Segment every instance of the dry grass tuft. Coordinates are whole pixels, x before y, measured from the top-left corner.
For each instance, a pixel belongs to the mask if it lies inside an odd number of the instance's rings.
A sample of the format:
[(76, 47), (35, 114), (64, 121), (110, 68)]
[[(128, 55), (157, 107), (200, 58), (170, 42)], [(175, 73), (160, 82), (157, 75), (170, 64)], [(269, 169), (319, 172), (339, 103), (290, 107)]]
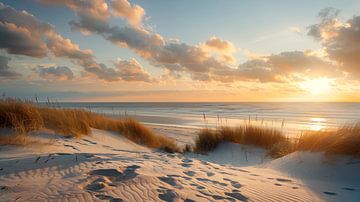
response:
[(340, 154), (353, 156), (360, 157), (360, 123), (356, 123), (358, 124), (344, 126), (335, 130), (326, 130), (311, 132), (307, 132), (298, 139), (295, 144), (295, 150), (319, 151), (324, 152), (327, 154)]
[(117, 132), (136, 143), (147, 146), (151, 148), (159, 148), (164, 150), (168, 152), (180, 152), (180, 148), (176, 144), (174, 140), (168, 137), (153, 133), (150, 129), (141, 124), (137, 121), (133, 119), (128, 118), (119, 120), (113, 119), (108, 118), (100, 115), (88, 114), (88, 121), (91, 127), (103, 130), (108, 130)]
[[(44, 128), (53, 130), (57, 133), (70, 137), (79, 137), (90, 134), (92, 128), (117, 132), (123, 135), (127, 138), (137, 143), (153, 148), (159, 148), (169, 152), (179, 152), (180, 150), (173, 139), (163, 136), (155, 134), (149, 129), (133, 119), (113, 119), (81, 110), (73, 109), (59, 109), (43, 107), (39, 107), (32, 104), (16, 100), (0, 100), (0, 128), (9, 128), (14, 130), (18, 134), (24, 134)], [(13, 136), (12, 142), (19, 141), (20, 146), (24, 137)], [(1, 141), (5, 143), (10, 142), (10, 140), (6, 138)]]
[(248, 124), (248, 125), (237, 127), (221, 127), (215, 130), (209, 129), (205, 129), (200, 131), (196, 140), (195, 145), (195, 151), (200, 152), (207, 152), (212, 150), (216, 148), (220, 143), (225, 142), (231, 142), (241, 144), (258, 146), (267, 149), (271, 151), (270, 155), (278, 156), (281, 153), (285, 153), (285, 151), (278, 151), (285, 148), (280, 147), (280, 145), (289, 145), (289, 140), (281, 132), (273, 128), (269, 128)]
[(0, 128), (12, 128), (16, 133), (21, 134), (40, 129), (43, 125), (43, 120), (41, 115), (39, 111), (31, 105), (27, 103), (20, 102), (13, 100), (9, 100), (7, 101), (0, 101)]

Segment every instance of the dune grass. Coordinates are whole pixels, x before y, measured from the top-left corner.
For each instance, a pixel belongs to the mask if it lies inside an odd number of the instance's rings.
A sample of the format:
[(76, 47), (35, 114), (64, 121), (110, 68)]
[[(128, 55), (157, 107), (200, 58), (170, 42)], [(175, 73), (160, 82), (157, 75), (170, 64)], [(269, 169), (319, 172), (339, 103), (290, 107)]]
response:
[(360, 123), (355, 124), (349, 124), (334, 130), (327, 130), (307, 132), (303, 135), (298, 138), (295, 143), (295, 149), (297, 150), (314, 151), (318, 151), (325, 152), (325, 154), (340, 154), (353, 156), (360, 157)]
[(197, 138), (195, 142), (195, 151), (202, 153), (208, 152), (214, 149), (221, 143), (226, 142), (230, 142), (247, 145), (252, 145), (260, 147), (269, 150), (269, 154), (272, 156), (279, 156), (281, 152), (285, 151), (279, 151), (279, 149), (282, 149), (281, 145), (289, 145), (289, 139), (284, 136), (281, 132), (273, 128), (270, 128), (248, 124), (244, 126), (234, 127), (222, 127), (215, 129), (204, 129), (199, 132)]
[(304, 151), (323, 152), (326, 154), (334, 154), (347, 155), (355, 157), (360, 157), (360, 123), (356, 124), (348, 125), (332, 130), (310, 131), (306, 131), (297, 138), (288, 138), (281, 132), (273, 128), (269, 128), (249, 124), (244, 126), (236, 127), (222, 127), (215, 129), (204, 129), (199, 132), (195, 144), (194, 151), (201, 153), (206, 153), (213, 150), (221, 143), (226, 142), (230, 142), (247, 145), (252, 145), (266, 149), (269, 156), (276, 158), (284, 156), (295, 151)]
[[(18, 100), (9, 99), (0, 101), (0, 128), (11, 128), (18, 136), (11, 141), (13, 142), (20, 141), (19, 137), (23, 137), (30, 132), (38, 130), (42, 128), (50, 129), (65, 136), (81, 138), (81, 136), (91, 134), (91, 128), (93, 128), (117, 132), (123, 135), (127, 138), (139, 144), (154, 148), (164, 149), (165, 151), (172, 152), (179, 152), (180, 150), (173, 139), (162, 135), (154, 134), (152, 131), (135, 120), (131, 119), (114, 119), (88, 112), (84, 110), (72, 109), (60, 109), (36, 106), (29, 102), (20, 101)], [(9, 143), (9, 139), (3, 139), (0, 143)]]

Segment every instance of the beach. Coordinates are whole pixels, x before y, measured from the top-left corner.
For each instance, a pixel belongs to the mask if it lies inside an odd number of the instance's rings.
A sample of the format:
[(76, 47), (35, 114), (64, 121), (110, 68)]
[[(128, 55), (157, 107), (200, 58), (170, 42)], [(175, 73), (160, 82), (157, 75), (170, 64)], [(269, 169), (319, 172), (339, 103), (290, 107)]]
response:
[[(360, 197), (359, 186), (360, 176), (358, 172), (360, 164), (349, 157), (338, 156), (329, 159), (321, 153), (297, 152), (275, 160), (267, 156), (265, 150), (255, 147), (229, 143), (222, 144), (218, 148), (206, 155), (191, 153), (178, 154), (174, 153), (167, 153), (141, 146), (117, 134), (92, 128), (92, 135), (80, 139), (65, 138), (50, 131), (38, 131), (30, 137), (43, 143), (25, 147), (1, 146), (0, 163), (0, 189), (1, 201), (157, 201), (355, 201)], [(176, 138), (180, 145), (193, 144), (195, 131), (177, 128), (158, 126), (152, 126), (153, 130)]]

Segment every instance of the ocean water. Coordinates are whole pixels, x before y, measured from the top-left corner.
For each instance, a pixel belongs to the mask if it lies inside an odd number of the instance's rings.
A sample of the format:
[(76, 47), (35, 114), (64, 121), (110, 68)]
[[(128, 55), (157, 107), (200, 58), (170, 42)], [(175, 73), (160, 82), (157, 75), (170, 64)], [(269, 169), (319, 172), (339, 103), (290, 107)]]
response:
[(234, 126), (250, 122), (256, 124), (277, 128), (291, 135), (299, 134), (303, 131), (308, 130), (320, 130), (329, 129), (347, 124), (353, 124), (360, 121), (360, 103), (312, 103), (308, 102), (302, 103), (270, 103), (265, 103), (57, 103), (55, 107), (68, 108), (79, 108), (98, 113), (112, 116), (133, 117), (146, 124), (159, 125), (166, 125), (182, 127), (196, 128), (226, 126)]

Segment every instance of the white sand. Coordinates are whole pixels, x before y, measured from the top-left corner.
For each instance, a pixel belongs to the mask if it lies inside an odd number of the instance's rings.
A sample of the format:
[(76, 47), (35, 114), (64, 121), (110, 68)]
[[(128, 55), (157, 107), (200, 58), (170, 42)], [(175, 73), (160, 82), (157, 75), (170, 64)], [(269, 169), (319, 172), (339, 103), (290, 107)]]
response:
[[(68, 139), (52, 134), (41, 133), (35, 138), (44, 141), (51, 141), (49, 145), (35, 145), (27, 147), (0, 146), (0, 201), (102, 201), (163, 201), (299, 201), (355, 201), (360, 198), (359, 193), (359, 163), (354, 163), (347, 166), (346, 162), (333, 160), (339, 164), (324, 164), (320, 161), (321, 155), (303, 153), (295, 154), (276, 160), (269, 159), (261, 149), (233, 144), (224, 144), (207, 156), (192, 154), (181, 155), (158, 152), (138, 145), (118, 135), (103, 131), (93, 130), (93, 135), (81, 139)], [(191, 139), (186, 130), (163, 128), (159, 130), (170, 135), (178, 134), (178, 138), (182, 144), (191, 143)], [(333, 169), (341, 167), (344, 174)], [(331, 174), (337, 177), (331, 180)], [(299, 155), (301, 160), (299, 165)]]

